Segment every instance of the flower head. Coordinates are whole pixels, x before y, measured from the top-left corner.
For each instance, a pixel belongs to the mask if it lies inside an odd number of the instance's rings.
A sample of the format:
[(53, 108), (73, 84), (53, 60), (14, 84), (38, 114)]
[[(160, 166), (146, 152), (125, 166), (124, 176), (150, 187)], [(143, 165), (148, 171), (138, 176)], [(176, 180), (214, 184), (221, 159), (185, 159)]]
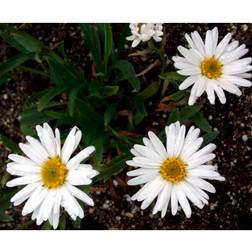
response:
[(215, 93), (222, 104), (226, 103), (226, 98), (223, 90), (240, 96), (241, 94), (239, 87), (250, 87), (252, 83), (248, 80), (252, 75), (248, 72), (252, 70), (251, 61), (252, 63), (252, 58), (249, 57), (241, 59), (239, 59), (249, 51), (243, 43), (241, 46), (237, 40), (230, 42), (231, 38), (231, 33), (228, 33), (218, 44), (218, 29), (214, 28), (213, 30), (208, 30), (204, 42), (196, 30), (190, 36), (186, 33), (185, 37), (190, 47), (189, 50), (182, 46), (177, 47), (183, 57), (177, 56), (173, 57), (174, 66), (179, 69), (178, 73), (188, 77), (183, 81), (179, 87), (181, 91), (193, 85), (188, 103), (189, 105), (193, 105), (198, 97), (199, 97), (206, 91), (209, 100), (211, 104), (215, 104)]
[(95, 151), (94, 147), (90, 146), (81, 151), (76, 155), (71, 157), (73, 153), (79, 145), (82, 135), (81, 131), (77, 127), (73, 127), (61, 148), (60, 132), (57, 128), (54, 133), (48, 124), (44, 122), (43, 127), (38, 125), (36, 127), (39, 140), (29, 136), (26, 137), (27, 143), (20, 143), (19, 145), (25, 156), (10, 153), (9, 157), (13, 162), (7, 164), (7, 170), (10, 174), (18, 177), (6, 183), (10, 187), (25, 185), (22, 189), (11, 198), (11, 202), (16, 206), (21, 204), (26, 201), (21, 214), (26, 215), (32, 213), (32, 219), (35, 219), (38, 226), (44, 221), (49, 220), (50, 224), (56, 229), (59, 223), (60, 209), (62, 207), (66, 210), (74, 221), (77, 217), (84, 218), (84, 213), (76, 198), (91, 206), (95, 205), (93, 201), (86, 193), (76, 187), (80, 185), (87, 185), (92, 183), (92, 178), (99, 173), (89, 164), (80, 164), (85, 160)]
[(203, 139), (201, 136), (199, 138), (200, 130), (192, 126), (186, 135), (186, 129), (184, 125), (181, 126), (179, 121), (165, 128), (166, 136), (166, 148), (156, 135), (152, 131), (148, 132), (149, 138), (143, 138), (144, 145), (135, 144), (131, 152), (135, 157), (127, 162), (128, 166), (138, 167), (138, 169), (128, 172), (127, 175), (136, 177), (128, 181), (128, 185), (134, 185), (145, 184), (136, 194), (132, 196), (132, 200), (143, 201), (140, 208), (145, 209), (157, 198), (153, 211), (154, 214), (161, 210), (161, 217), (165, 216), (170, 201), (171, 203), (171, 210), (173, 215), (176, 215), (179, 203), (188, 218), (191, 216), (191, 208), (189, 202), (190, 201), (199, 208), (203, 208), (204, 205), (208, 203), (209, 196), (205, 191), (212, 193), (216, 192), (214, 186), (204, 179), (224, 181), (225, 180), (217, 171), (215, 166), (205, 163), (215, 158), (215, 154), (212, 153), (216, 146), (211, 143), (200, 149)]
[(156, 42), (160, 42), (162, 40), (161, 36), (163, 35), (162, 28), (163, 30), (162, 24), (156, 23), (131, 23), (130, 26), (131, 31), (132, 35), (126, 38), (127, 40), (132, 41), (132, 47), (136, 47), (141, 41), (144, 42), (149, 41), (152, 37)]

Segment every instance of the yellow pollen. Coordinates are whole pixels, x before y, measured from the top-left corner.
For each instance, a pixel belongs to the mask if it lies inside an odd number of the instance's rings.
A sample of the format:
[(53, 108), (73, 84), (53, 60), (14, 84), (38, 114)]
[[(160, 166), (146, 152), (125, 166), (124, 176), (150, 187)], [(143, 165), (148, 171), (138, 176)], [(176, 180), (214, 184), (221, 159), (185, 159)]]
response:
[(49, 159), (42, 165), (41, 169), (41, 173), (42, 181), (44, 186), (50, 189), (52, 188), (56, 188), (64, 184), (68, 171), (65, 165), (65, 163), (64, 165), (59, 157), (55, 157), (50, 159)]
[(204, 59), (201, 63), (200, 66), (202, 76), (203, 75), (210, 79), (217, 79), (221, 77), (223, 68), (223, 64), (217, 59), (213, 56), (214, 57), (209, 57)]
[(142, 31), (141, 30), (142, 25), (146, 24), (144, 23), (139, 23), (137, 24), (138, 32)]
[(187, 165), (180, 159), (175, 157), (171, 157), (173, 158), (166, 159), (160, 167), (160, 173), (162, 177), (163, 178), (168, 181), (172, 183), (177, 183), (183, 180), (186, 176), (186, 169)]

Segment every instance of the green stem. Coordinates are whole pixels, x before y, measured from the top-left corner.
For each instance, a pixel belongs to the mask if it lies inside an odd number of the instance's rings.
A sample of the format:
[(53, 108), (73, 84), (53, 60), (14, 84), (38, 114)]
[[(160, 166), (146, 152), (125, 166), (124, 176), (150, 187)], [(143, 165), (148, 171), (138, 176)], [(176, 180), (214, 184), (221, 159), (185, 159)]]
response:
[(49, 78), (49, 75), (47, 73), (40, 70), (35, 69), (28, 67), (24, 66), (21, 66), (17, 68), (22, 71), (29, 72), (39, 75)]

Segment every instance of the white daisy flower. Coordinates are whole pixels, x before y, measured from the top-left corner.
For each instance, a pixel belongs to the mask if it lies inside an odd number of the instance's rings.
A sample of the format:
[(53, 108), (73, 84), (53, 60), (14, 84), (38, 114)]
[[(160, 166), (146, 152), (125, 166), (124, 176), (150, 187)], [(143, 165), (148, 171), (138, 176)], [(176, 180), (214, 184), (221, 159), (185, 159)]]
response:
[(133, 48), (137, 46), (141, 41), (144, 42), (149, 41), (152, 37), (156, 42), (160, 42), (162, 40), (163, 30), (162, 32), (163, 27), (162, 24), (156, 23), (131, 23), (129, 27), (130, 27), (132, 35), (126, 38), (129, 41), (133, 41), (132, 44), (132, 46)]
[(209, 100), (211, 104), (215, 104), (215, 92), (222, 104), (226, 103), (226, 98), (223, 90), (240, 96), (241, 94), (239, 87), (250, 87), (252, 83), (248, 80), (252, 75), (248, 72), (252, 70), (251, 62), (252, 58), (250, 57), (239, 59), (249, 51), (243, 43), (241, 46), (237, 40), (230, 42), (232, 36), (229, 32), (218, 44), (218, 29), (214, 28), (213, 30), (208, 30), (204, 42), (197, 31), (192, 32), (190, 37), (187, 33), (185, 36), (190, 48), (188, 49), (182, 46), (177, 47), (183, 57), (177, 56), (173, 57), (174, 66), (179, 69), (178, 73), (185, 76), (189, 76), (183, 81), (179, 87), (180, 90), (184, 90), (193, 85), (188, 104), (193, 105), (198, 97), (199, 97), (206, 91)]
[(148, 132), (149, 138), (143, 138), (144, 145), (135, 144), (131, 152), (135, 157), (131, 160), (126, 162), (129, 166), (138, 167), (138, 169), (128, 172), (127, 176), (136, 176), (128, 181), (128, 185), (134, 185), (145, 184), (137, 193), (132, 196), (132, 200), (143, 201), (141, 205), (141, 209), (145, 209), (157, 198), (153, 211), (154, 214), (161, 210), (161, 218), (165, 216), (170, 201), (171, 203), (171, 211), (174, 216), (177, 212), (179, 203), (185, 213), (186, 217), (190, 218), (192, 211), (189, 202), (190, 201), (199, 208), (203, 208), (204, 204), (208, 204), (209, 196), (205, 191), (215, 194), (215, 187), (204, 179), (224, 181), (225, 180), (217, 171), (215, 166), (206, 163), (215, 158), (215, 154), (211, 152), (217, 147), (211, 143), (201, 149), (200, 148), (204, 138), (199, 137), (200, 130), (192, 125), (186, 136), (186, 129), (184, 125), (180, 126), (179, 121), (165, 128), (166, 136), (166, 149), (158, 137), (152, 131)]
[(38, 226), (44, 221), (48, 220), (55, 230), (58, 226), (60, 213), (60, 208), (63, 207), (74, 221), (77, 217), (84, 218), (84, 213), (76, 198), (91, 206), (95, 205), (93, 201), (86, 193), (76, 187), (80, 185), (88, 185), (92, 183), (92, 178), (99, 173), (89, 164), (80, 164), (85, 160), (95, 151), (94, 147), (90, 146), (81, 151), (73, 157), (70, 157), (76, 149), (80, 142), (82, 135), (81, 131), (77, 127), (73, 127), (66, 139), (62, 148), (59, 129), (55, 129), (55, 134), (47, 123), (44, 123), (42, 127), (37, 124), (36, 129), (40, 141), (30, 136), (26, 136), (27, 143), (20, 143), (19, 146), (25, 155), (10, 154), (9, 157), (13, 162), (7, 164), (7, 171), (11, 174), (19, 177), (7, 182), (7, 187), (27, 185), (11, 198), (11, 202), (16, 206), (21, 204), (27, 200), (22, 211), (22, 215), (26, 215), (32, 213), (32, 219), (35, 219)]

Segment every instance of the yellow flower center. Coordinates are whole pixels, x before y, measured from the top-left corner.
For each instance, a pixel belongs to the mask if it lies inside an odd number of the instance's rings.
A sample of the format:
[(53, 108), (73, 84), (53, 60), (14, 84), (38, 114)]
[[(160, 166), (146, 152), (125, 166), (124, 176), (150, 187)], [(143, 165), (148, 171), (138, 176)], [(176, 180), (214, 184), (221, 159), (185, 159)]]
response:
[(146, 24), (144, 23), (139, 23), (137, 24), (138, 32), (142, 31), (141, 30), (142, 25)]
[(160, 173), (162, 177), (163, 178), (168, 181), (172, 183), (177, 183), (183, 180), (186, 176), (186, 169), (187, 165), (180, 159), (175, 157), (171, 157), (173, 158), (166, 159), (160, 167)]
[(216, 79), (220, 78), (222, 74), (223, 66), (221, 62), (213, 56), (214, 57), (209, 57), (204, 59), (201, 63), (200, 66), (202, 76), (203, 75), (210, 79)]
[(52, 188), (56, 188), (64, 184), (68, 171), (65, 165), (65, 163), (64, 165), (59, 157), (55, 157), (50, 159), (49, 159), (42, 165), (41, 169), (41, 173), (42, 181), (44, 186), (50, 189)]

